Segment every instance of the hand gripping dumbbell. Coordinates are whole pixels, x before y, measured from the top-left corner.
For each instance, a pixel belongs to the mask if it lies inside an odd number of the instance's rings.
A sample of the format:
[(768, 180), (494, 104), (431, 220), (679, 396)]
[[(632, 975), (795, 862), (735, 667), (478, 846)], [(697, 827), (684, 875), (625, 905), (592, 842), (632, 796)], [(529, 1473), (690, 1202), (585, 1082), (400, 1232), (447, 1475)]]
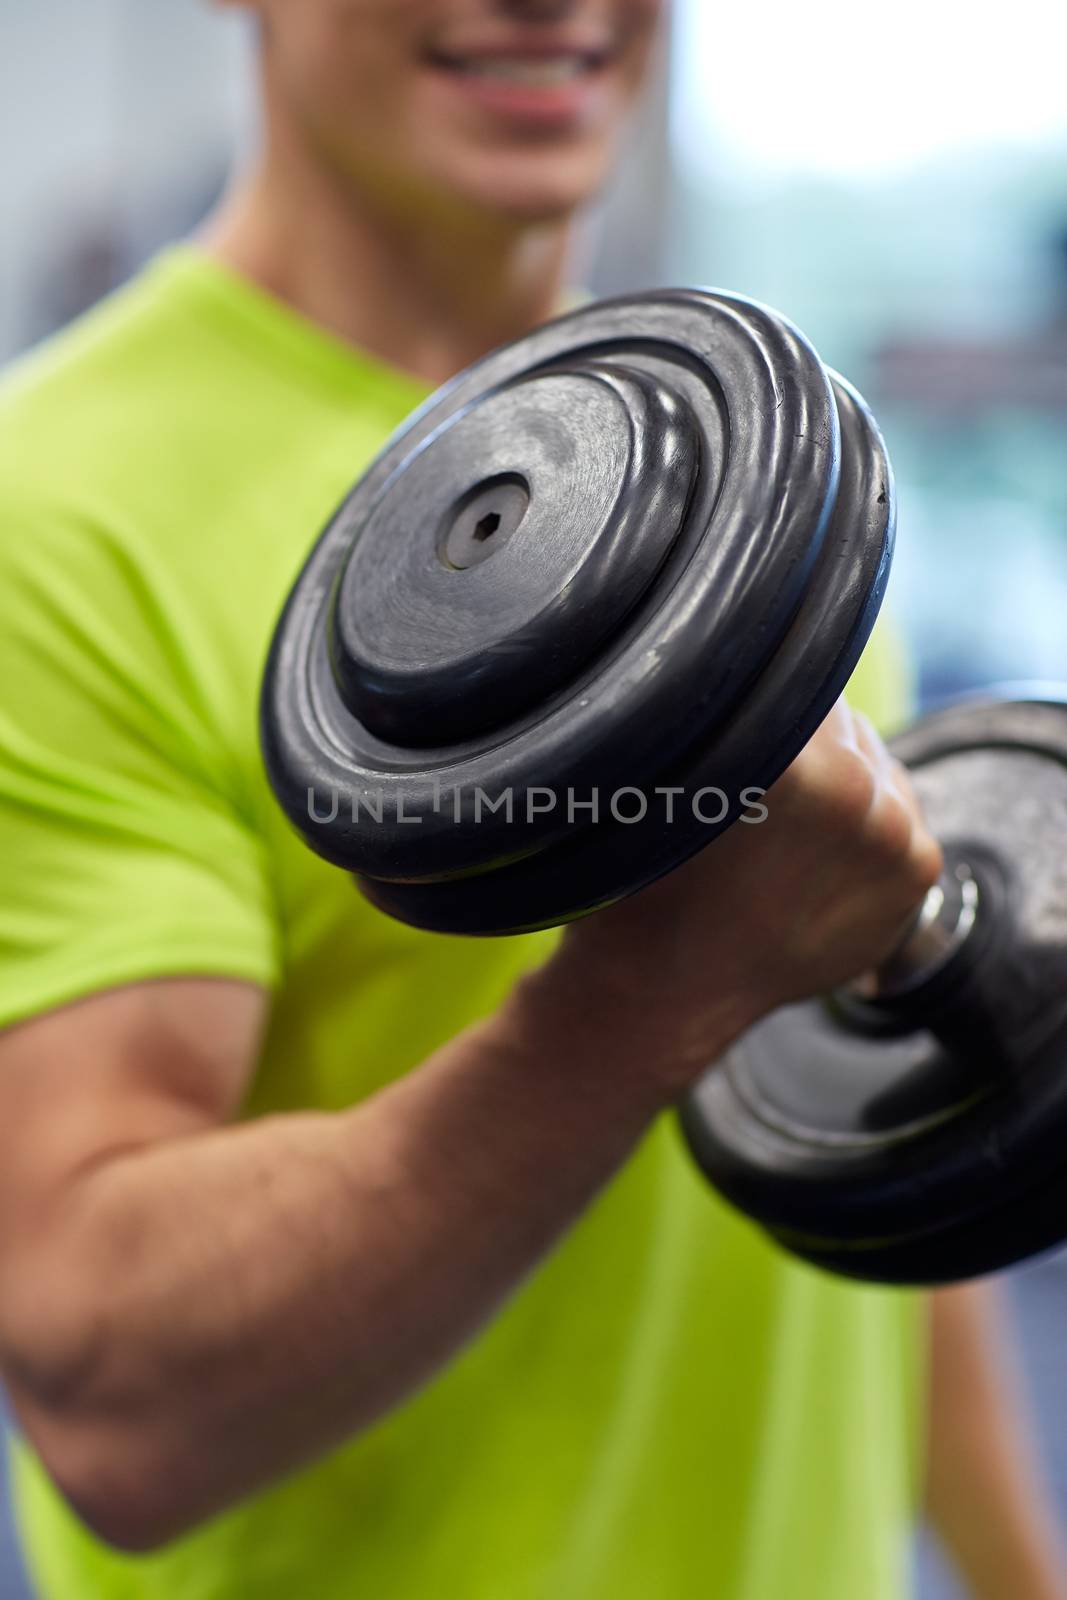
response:
[[(434, 931), (501, 935), (563, 923), (632, 893), (675, 867), (740, 819), (800, 752), (845, 686), (869, 635), (888, 579), (895, 520), (893, 477), (880, 434), (864, 403), (782, 316), (736, 295), (674, 290), (589, 305), (490, 355), (433, 395), (371, 464), (314, 547), (279, 621), (264, 677), (261, 724), (266, 768), (283, 809), (314, 850), (355, 875), (368, 898), (395, 918)], [(878, 1281), (941, 1282), (990, 1270), (1067, 1238), (1067, 1075), (1058, 1069), (1067, 993), (1067, 708), (1039, 696), (978, 700), (929, 716), (895, 742), (945, 853), (945, 871), (891, 962), (833, 996), (771, 1014), (706, 1075), (681, 1112), (689, 1147), (715, 1187), (794, 1252), (842, 1273)]]

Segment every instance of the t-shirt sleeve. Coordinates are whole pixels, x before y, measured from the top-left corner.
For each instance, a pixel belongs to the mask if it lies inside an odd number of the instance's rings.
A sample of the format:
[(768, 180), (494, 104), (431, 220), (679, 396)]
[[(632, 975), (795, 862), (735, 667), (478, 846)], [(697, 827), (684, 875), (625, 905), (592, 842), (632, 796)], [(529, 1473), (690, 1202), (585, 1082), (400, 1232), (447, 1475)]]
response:
[(915, 678), (912, 661), (892, 618), (882, 614), (845, 692), (849, 702), (865, 713), (884, 737), (894, 735), (914, 717), (916, 701)]
[(0, 928), (0, 1026), (36, 1014), (91, 992), (147, 978), (197, 974), (225, 975), (273, 985), (279, 972), (279, 933), (267, 852), (242, 796), (239, 765), (218, 725), (216, 663), (198, 652), (194, 616), (184, 622), (165, 552), (138, 552), (136, 540), (85, 514), (22, 506), (0, 486)]

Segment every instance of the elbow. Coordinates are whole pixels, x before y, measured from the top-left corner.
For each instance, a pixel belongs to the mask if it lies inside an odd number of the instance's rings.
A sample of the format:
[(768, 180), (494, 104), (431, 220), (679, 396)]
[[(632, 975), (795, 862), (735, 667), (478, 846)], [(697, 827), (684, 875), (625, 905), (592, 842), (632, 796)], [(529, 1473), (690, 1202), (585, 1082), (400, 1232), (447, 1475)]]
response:
[(175, 1491), (174, 1479), (163, 1463), (144, 1459), (144, 1451), (114, 1449), (80, 1441), (39, 1451), (43, 1466), (78, 1519), (103, 1543), (123, 1553), (141, 1555), (154, 1554), (194, 1528), (198, 1519)]
[(98, 1484), (65, 1486), (57, 1480), (58, 1487), (80, 1522), (102, 1543), (119, 1552), (132, 1555), (149, 1555), (160, 1551), (186, 1530), (173, 1519), (161, 1516), (154, 1507), (145, 1504), (141, 1494), (113, 1483), (102, 1487)]
[(81, 1523), (101, 1542), (123, 1553), (142, 1555), (153, 1554), (195, 1528), (207, 1513), (193, 1502), (188, 1472), (137, 1434), (118, 1427), (106, 1427), (39, 1411), (12, 1397), (26, 1438), (51, 1481)]
[(160, 1552), (184, 1534), (194, 1531), (195, 1523), (156, 1513), (153, 1509), (117, 1497), (94, 1502), (81, 1509), (73, 1500), (69, 1503), (83, 1525), (101, 1542), (117, 1552), (138, 1556), (147, 1556)]
[(22, 1434), (54, 1486), (81, 1522), (103, 1543), (129, 1554), (152, 1554), (190, 1531), (210, 1513), (200, 1504), (201, 1475), (183, 1434), (175, 1438), (173, 1418), (162, 1415), (150, 1384), (132, 1381), (129, 1360), (117, 1355), (100, 1315), (76, 1314), (70, 1298), (58, 1298), (49, 1305), (49, 1315), (15, 1320), (13, 1294), (0, 1333), (0, 1369)]

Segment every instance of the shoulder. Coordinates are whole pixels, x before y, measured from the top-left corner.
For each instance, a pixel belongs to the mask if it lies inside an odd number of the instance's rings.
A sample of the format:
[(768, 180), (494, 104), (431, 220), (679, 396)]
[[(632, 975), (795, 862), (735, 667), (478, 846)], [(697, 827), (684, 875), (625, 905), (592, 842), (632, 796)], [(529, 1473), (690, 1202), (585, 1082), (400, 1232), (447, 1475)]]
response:
[(69, 480), (81, 457), (88, 459), (103, 436), (115, 439), (116, 426), (132, 421), (132, 409), (143, 395), (146, 380), (160, 386), (182, 343), (177, 306), (166, 290), (166, 275), (151, 267), (82, 317), (11, 364), (0, 379), (0, 481), (9, 492), (13, 471), (22, 483), (39, 476), (44, 483), (59, 485)]
[[(166, 276), (151, 268), (91, 312), (11, 366), (0, 381), (0, 671), (20, 684), (18, 718), (32, 737), (61, 737), (68, 749), (79, 749), (84, 739), (103, 740), (107, 727), (133, 729), (144, 745), (191, 720), (183, 695), (194, 670), (189, 571), (195, 573), (200, 552), (182, 541), (181, 530), (192, 521), (180, 463), (187, 453), (177, 441), (192, 400), (180, 396), (181, 374), (190, 370), (194, 333), (166, 286)], [(186, 467), (185, 475), (194, 483), (201, 475)]]
[(174, 354), (182, 342), (174, 326), (175, 312), (151, 269), (67, 328), (12, 364), (0, 380), (0, 562), (5, 578), (30, 584), (62, 582), (64, 574), (86, 576), (85, 565), (127, 565), (132, 549), (123, 535), (123, 508), (135, 505), (153, 432), (162, 422), (158, 399), (172, 385)]

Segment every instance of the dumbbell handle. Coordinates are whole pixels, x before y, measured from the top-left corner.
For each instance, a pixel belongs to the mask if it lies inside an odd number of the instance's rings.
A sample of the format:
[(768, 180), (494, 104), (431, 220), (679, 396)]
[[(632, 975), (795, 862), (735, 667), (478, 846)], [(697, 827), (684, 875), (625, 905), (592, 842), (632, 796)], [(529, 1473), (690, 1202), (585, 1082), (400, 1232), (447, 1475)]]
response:
[(945, 969), (967, 940), (975, 927), (981, 898), (978, 882), (969, 864), (963, 858), (948, 858), (938, 881), (928, 890), (909, 930), (892, 954), (877, 968), (862, 975), (847, 986), (848, 993), (862, 1001), (884, 1004), (912, 997)]
[(1003, 1024), (996, 1001), (998, 967), (1010, 945), (1010, 915), (1006, 905), (1001, 873), (992, 857), (980, 850), (978, 860), (957, 848), (945, 847), (945, 865), (939, 880), (928, 892), (907, 934), (883, 964), (836, 990), (830, 998), (831, 1009), (842, 1025), (865, 1035), (925, 1029), (936, 1035), (952, 1051), (978, 1052), (990, 1059), (1001, 1053)]

